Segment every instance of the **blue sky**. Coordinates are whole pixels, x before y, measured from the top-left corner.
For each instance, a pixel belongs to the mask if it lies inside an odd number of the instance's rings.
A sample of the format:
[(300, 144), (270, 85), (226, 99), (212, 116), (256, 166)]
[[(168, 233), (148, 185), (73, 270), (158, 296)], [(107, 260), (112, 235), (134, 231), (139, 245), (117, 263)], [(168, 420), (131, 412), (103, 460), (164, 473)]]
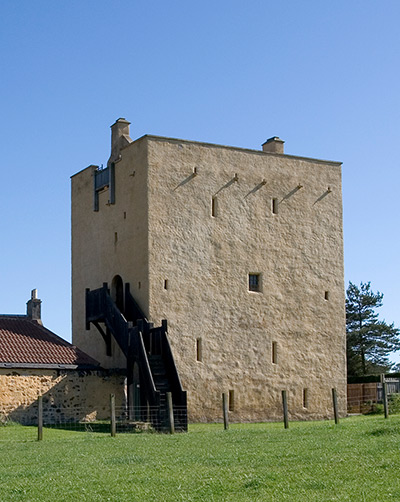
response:
[(110, 151), (110, 125), (121, 115), (131, 121), (131, 138), (152, 134), (258, 149), (267, 138), (276, 135), (285, 140), (285, 153), (343, 161), (344, 230), (346, 282), (371, 281), (373, 288), (385, 293), (381, 316), (399, 326), (398, 287), (400, 282), (397, 185), (400, 181), (397, 150), (400, 134), (399, 56), (400, 52), (400, 1), (268, 1), (204, 0), (197, 3), (179, 0), (141, 2), (124, 0), (106, 1), (2, 0), (0, 7), (0, 103), (1, 107), (0, 138), (2, 169), (1, 223), (2, 227), (0, 313), (23, 313), (32, 288), (38, 288), (45, 325), (65, 338), (70, 339), (70, 176), (91, 164), (106, 164)]

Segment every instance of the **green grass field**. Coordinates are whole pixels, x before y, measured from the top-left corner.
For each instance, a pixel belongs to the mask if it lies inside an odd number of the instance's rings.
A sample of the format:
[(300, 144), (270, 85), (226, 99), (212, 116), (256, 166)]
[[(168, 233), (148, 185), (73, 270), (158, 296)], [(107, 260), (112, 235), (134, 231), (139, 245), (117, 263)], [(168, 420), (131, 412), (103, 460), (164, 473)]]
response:
[(232, 425), (228, 431), (224, 431), (222, 425), (191, 425), (187, 434), (166, 435), (146, 433), (138, 434), (120, 434), (115, 439), (103, 434), (44, 429), (44, 441), (35, 441), (36, 429), (18, 426), (0, 427), (0, 501), (31, 501), (52, 502), (75, 501), (276, 501), (400, 501), (400, 414), (386, 420), (382, 417), (354, 417), (341, 420), (338, 426), (331, 422), (311, 422), (291, 423), (287, 431), (282, 424), (258, 424)]

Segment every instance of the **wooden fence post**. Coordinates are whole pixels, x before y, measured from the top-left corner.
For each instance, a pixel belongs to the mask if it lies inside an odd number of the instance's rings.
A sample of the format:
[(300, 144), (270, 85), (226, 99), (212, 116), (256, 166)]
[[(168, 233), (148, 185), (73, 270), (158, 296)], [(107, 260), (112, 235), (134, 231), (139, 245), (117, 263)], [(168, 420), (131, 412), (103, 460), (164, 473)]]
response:
[(172, 393), (170, 392), (166, 392), (168, 412), (170, 434), (174, 434), (175, 430), (174, 423), (173, 404), (172, 397)]
[(115, 396), (114, 394), (110, 394), (110, 407), (111, 421), (110, 419), (111, 425), (111, 437), (116, 437), (116, 423), (115, 404)]
[(283, 414), (284, 416), (284, 426), (286, 430), (289, 427), (288, 414), (287, 393), (286, 390), (283, 390), (282, 393)]
[(333, 402), (334, 414), (335, 424), (337, 425), (339, 422), (338, 406), (337, 399), (337, 393), (336, 388), (332, 388), (332, 398)]
[(383, 394), (384, 413), (385, 420), (386, 419), (387, 419), (389, 415), (388, 404), (387, 388), (387, 384), (385, 380), (385, 378), (383, 378), (382, 386)]
[(224, 426), (224, 430), (227, 430), (229, 427), (228, 408), (228, 400), (227, 395), (228, 394), (224, 393), (222, 395), (222, 402), (223, 414)]
[(39, 396), (38, 399), (38, 441), (41, 441), (43, 438), (43, 401), (42, 396)]

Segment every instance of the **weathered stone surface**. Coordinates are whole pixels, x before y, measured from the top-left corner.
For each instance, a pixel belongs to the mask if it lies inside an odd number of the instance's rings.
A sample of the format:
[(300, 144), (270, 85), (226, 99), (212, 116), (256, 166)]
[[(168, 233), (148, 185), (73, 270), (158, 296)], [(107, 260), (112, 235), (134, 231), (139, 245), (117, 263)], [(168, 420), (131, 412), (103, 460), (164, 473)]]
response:
[[(116, 346), (111, 357), (105, 356), (105, 344), (94, 328), (85, 332), (84, 315), (84, 288), (97, 288), (117, 275), (131, 284), (131, 291), (150, 320), (158, 325), (163, 318), (168, 320), (169, 336), (183, 385), (187, 392), (190, 420), (208, 421), (222, 418), (221, 393), (234, 390), (234, 409), (230, 412), (232, 421), (276, 419), (282, 417), (281, 390), (288, 390), (289, 411), (292, 418), (320, 418), (333, 416), (331, 388), (337, 387), (341, 414), (346, 413), (346, 387), (341, 172), (340, 163), (170, 139), (147, 136), (132, 143), (121, 152), (121, 160), (115, 165), (116, 195), (115, 205), (107, 205), (107, 191), (100, 194), (100, 212), (92, 211), (93, 183), (91, 167), (72, 177), (73, 338), (73, 342), (107, 367), (124, 367), (126, 361)], [(248, 273), (260, 274), (261, 292), (249, 292)], [(202, 361), (196, 361), (196, 341), (202, 339)], [(277, 346), (277, 363), (272, 362), (272, 342)], [(272, 199), (278, 199), (278, 215), (272, 212)], [(303, 390), (307, 388), (307, 407), (303, 406)]]
[(52, 424), (60, 421), (62, 414), (68, 422), (73, 416), (80, 420), (109, 419), (110, 415), (110, 394), (114, 393), (116, 397), (116, 405), (120, 410), (125, 404), (124, 385), (126, 380), (120, 375), (108, 375), (102, 371), (53, 370), (45, 369), (21, 369), (11, 370), (0, 368), (0, 414), (5, 415), (10, 419), (24, 423), (35, 423), (37, 415), (37, 400), (39, 396), (43, 395), (43, 414), (45, 423)]

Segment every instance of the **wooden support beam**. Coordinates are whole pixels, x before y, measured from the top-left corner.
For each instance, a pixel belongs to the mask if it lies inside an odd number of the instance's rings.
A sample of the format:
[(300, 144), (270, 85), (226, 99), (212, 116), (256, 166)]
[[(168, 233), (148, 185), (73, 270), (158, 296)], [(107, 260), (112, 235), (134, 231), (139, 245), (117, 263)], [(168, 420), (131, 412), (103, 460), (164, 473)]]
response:
[(38, 399), (38, 441), (41, 441), (43, 438), (43, 400), (42, 396), (39, 396)]
[(285, 429), (289, 428), (288, 411), (287, 394), (286, 390), (283, 390), (282, 393), (282, 403), (283, 407), (284, 425)]
[(227, 430), (229, 427), (228, 407), (228, 397), (226, 393), (223, 393), (222, 396), (222, 402), (223, 414), (224, 426), (224, 430)]
[(110, 412), (111, 418), (110, 422), (111, 428), (111, 437), (116, 437), (116, 423), (115, 404), (115, 396), (114, 394), (110, 394)]
[(335, 424), (337, 425), (339, 422), (338, 406), (337, 397), (337, 393), (336, 388), (332, 388), (332, 395), (334, 414)]
[(171, 391), (166, 393), (167, 401), (168, 412), (169, 426), (169, 430), (170, 434), (174, 434), (175, 430), (174, 420), (173, 407), (172, 395)]

